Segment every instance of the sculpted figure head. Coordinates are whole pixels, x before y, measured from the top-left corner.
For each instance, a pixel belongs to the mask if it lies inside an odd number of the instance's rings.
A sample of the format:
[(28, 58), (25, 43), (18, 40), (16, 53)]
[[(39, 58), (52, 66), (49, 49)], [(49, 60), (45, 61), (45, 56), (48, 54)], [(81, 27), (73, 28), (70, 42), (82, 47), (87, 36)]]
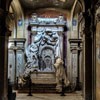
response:
[(56, 68), (62, 65), (63, 65), (63, 60), (61, 58), (57, 58), (55, 64), (54, 65)]

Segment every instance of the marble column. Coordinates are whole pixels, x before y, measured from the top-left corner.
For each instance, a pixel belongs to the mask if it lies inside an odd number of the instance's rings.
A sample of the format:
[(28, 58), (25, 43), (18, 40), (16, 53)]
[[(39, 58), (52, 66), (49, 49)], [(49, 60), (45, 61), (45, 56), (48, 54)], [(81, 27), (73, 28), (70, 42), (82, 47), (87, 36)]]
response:
[(7, 52), (8, 43), (7, 45), (8, 39), (8, 38), (4, 36), (0, 36), (0, 100), (6, 100), (7, 98), (7, 63), (8, 65), (7, 61), (8, 53), (7, 54), (8, 50)]
[(66, 63), (67, 59), (67, 30), (68, 30), (66, 25), (64, 25), (63, 28), (63, 55), (64, 67), (66, 70), (67, 64), (66, 65), (67, 61)]
[(76, 86), (77, 82), (76, 84), (77, 80), (77, 75), (78, 77), (77, 72), (77, 63), (78, 65), (77, 61), (78, 55), (77, 48), (72, 48), (71, 51), (71, 70), (72, 78), (71, 79), (72, 83), (71, 83), (73, 88), (71, 88), (75, 90)]
[(93, 40), (92, 33), (93, 35), (91, 27), (92, 20), (91, 16), (92, 17), (91, 13), (89, 12), (90, 8), (87, 12), (86, 11), (84, 15), (85, 21), (85, 27), (83, 31), (85, 32), (83, 32), (84, 34), (84, 41), (85, 39), (84, 46), (84, 54), (85, 56), (84, 55), (85, 59), (84, 57), (85, 61), (84, 70), (85, 68), (84, 74), (85, 72), (84, 77), (84, 94), (85, 92), (84, 96), (85, 100), (92, 100), (93, 94)]
[(1, 9), (0, 10), (0, 100), (7, 100), (7, 82), (8, 84), (7, 79), (7, 66), (8, 62), (7, 64), (8, 60), (8, 36), (5, 34), (7, 33), (6, 22), (5, 23), (6, 19), (6, 12)]

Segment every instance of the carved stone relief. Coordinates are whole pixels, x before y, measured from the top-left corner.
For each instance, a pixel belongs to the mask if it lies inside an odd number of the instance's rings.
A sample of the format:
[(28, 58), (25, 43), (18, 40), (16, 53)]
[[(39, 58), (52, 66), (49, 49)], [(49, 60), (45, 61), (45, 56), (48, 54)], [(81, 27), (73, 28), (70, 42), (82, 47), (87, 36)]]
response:
[(29, 73), (29, 71), (34, 71), (32, 70), (37, 69), (38, 71), (42, 71), (46, 72), (44, 71), (49, 72), (47, 71), (51, 72), (54, 71), (54, 67), (53, 66), (55, 57), (59, 56), (60, 55), (62, 54), (58, 54), (61, 52), (56, 52), (58, 48), (60, 51), (59, 47), (60, 49), (59, 44), (59, 37), (57, 32), (47, 31), (45, 32), (38, 32), (34, 37), (34, 42), (29, 45), (27, 49), (26, 47), (26, 52), (27, 60), (25, 74)]
[[(66, 22), (63, 18), (63, 16), (58, 16), (58, 18), (41, 18), (37, 17), (36, 13), (35, 15), (33, 14), (31, 19), (29, 20), (30, 22), (30, 26), (32, 27), (31, 30), (31, 45), (30, 43), (26, 49), (26, 56), (27, 60), (25, 68), (24, 75), (29, 75), (27, 74), (31, 71), (32, 73), (35, 69), (36, 70), (44, 72), (54, 72), (55, 70), (53, 65), (54, 63), (55, 58), (58, 57), (62, 58), (61, 54), (62, 52), (62, 46), (63, 40), (63, 36), (61, 35), (63, 31), (63, 26), (64, 26)], [(30, 36), (29, 37), (30, 39)]]

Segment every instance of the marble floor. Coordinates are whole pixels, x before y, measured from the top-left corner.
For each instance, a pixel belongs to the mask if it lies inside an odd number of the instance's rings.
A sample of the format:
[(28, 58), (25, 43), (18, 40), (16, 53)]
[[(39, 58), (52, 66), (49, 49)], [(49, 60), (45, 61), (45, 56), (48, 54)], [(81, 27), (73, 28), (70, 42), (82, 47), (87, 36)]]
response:
[(60, 94), (50, 94), (52, 93), (48, 94), (46, 93), (38, 94), (34, 93), (36, 94), (33, 94), (33, 96), (27, 96), (27, 94), (17, 93), (16, 96), (16, 100), (83, 100), (81, 95), (83, 95), (79, 92), (74, 92), (76, 93), (68, 93), (64, 95), (66, 96), (60, 96)]

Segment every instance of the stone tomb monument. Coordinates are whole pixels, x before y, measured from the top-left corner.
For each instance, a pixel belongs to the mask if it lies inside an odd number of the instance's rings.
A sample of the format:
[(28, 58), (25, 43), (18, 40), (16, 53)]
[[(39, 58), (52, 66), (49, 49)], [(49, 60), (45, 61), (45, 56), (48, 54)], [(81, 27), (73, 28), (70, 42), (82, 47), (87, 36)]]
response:
[(37, 20), (33, 21), (32, 20), (30, 21), (31, 31), (31, 36), (28, 37), (31, 42), (27, 47), (25, 51), (26, 51), (26, 59), (27, 59), (25, 67), (24, 76), (27, 76), (30, 72), (31, 70), (31, 78), (33, 83), (47, 83), (49, 84), (56, 83), (55, 72), (54, 64), (55, 62), (55, 58), (58, 57), (62, 58), (63, 51), (62, 53), (63, 38), (62, 34), (63, 30), (63, 26), (65, 25), (65, 21), (63, 21), (59, 23), (59, 17), (57, 18), (37, 18)]

